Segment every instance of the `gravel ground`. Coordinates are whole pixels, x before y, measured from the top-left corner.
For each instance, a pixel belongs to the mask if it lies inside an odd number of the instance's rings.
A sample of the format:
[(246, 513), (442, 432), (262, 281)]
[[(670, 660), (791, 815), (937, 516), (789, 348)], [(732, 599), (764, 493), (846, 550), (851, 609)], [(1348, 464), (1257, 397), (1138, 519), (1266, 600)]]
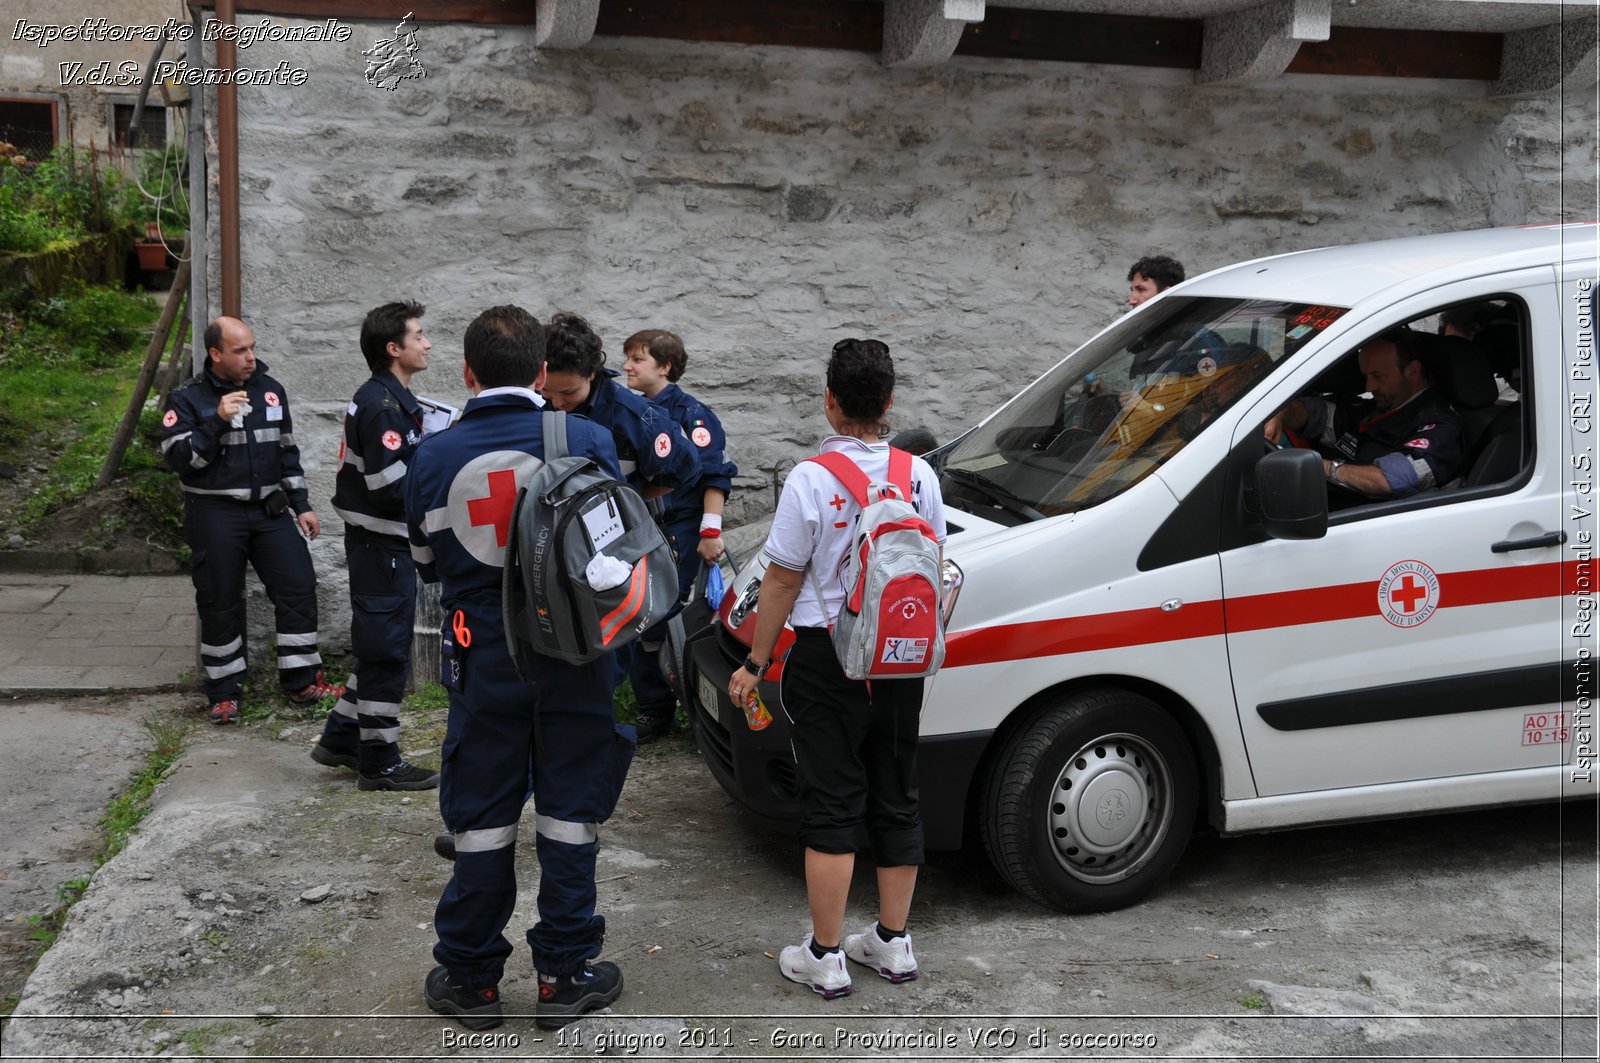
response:
[[(533, 1026), (533, 974), (519, 935), (532, 919), (537, 873), (528, 826), (518, 844), (521, 893), (509, 936), (519, 944), (502, 988), (509, 1021), (479, 1041), (425, 1009), (420, 984), (431, 963), (431, 910), (450, 868), (430, 851), (438, 817), (433, 795), (359, 793), (352, 774), (318, 767), (305, 755), (318, 728), (307, 723), (275, 734), (269, 726), (199, 730), (129, 848), (103, 868), (31, 978), (4, 1036), (4, 1056), (406, 1059), (525, 1058), (603, 1053), (641, 1058), (1281, 1057), (1596, 1058), (1596, 808), (1547, 806), (1232, 839), (1199, 838), (1168, 883), (1136, 909), (1086, 917), (1047, 912), (1006, 889), (976, 852), (936, 855), (920, 882), (912, 920), (922, 977), (899, 987), (857, 971), (855, 995), (829, 1003), (780, 978), (773, 957), (808, 928), (799, 849), (789, 838), (746, 820), (717, 787), (683, 736), (642, 752), (614, 819), (603, 828), (598, 889), (609, 929), (604, 957), (621, 963), (628, 983), (619, 1003), (555, 1036)], [(850, 921), (871, 920), (871, 870), (858, 868)], [(36, 775), (39, 788), (79, 789), (81, 779)]]

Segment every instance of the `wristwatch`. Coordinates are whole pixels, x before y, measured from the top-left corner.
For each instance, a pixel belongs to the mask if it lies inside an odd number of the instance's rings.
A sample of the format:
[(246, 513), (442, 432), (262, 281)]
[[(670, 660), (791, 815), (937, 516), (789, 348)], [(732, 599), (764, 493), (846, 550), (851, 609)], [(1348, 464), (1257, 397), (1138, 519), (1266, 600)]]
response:
[(752, 658), (747, 655), (742, 664), (742, 667), (753, 674), (759, 680), (765, 677), (765, 673), (771, 668), (771, 661), (761, 665), (757, 665)]
[(1337, 483), (1337, 473), (1339, 469), (1346, 462), (1336, 459), (1330, 459), (1330, 463), (1326, 478), (1329, 483)]

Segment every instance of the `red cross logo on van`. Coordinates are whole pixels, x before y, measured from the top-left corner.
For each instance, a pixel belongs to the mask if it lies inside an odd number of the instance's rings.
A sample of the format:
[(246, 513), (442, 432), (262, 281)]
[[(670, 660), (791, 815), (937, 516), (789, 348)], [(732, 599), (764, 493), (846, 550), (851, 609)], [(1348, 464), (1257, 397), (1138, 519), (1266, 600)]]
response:
[(1440, 603), (1440, 585), (1436, 573), (1422, 562), (1407, 560), (1395, 564), (1385, 571), (1378, 585), (1378, 602), (1379, 610), (1384, 619), (1396, 627), (1411, 628), (1422, 624), (1434, 613)]

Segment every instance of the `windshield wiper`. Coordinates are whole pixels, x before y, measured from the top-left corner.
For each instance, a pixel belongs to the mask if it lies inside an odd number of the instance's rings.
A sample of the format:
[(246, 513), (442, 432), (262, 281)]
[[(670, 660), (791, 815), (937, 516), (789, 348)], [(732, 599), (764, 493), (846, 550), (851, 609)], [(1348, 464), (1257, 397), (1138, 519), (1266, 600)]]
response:
[(1031, 521), (1045, 519), (1045, 515), (1024, 501), (1003, 491), (991, 481), (967, 470), (947, 464), (943, 470), (944, 474), (967, 486), (973, 487), (1002, 507)]

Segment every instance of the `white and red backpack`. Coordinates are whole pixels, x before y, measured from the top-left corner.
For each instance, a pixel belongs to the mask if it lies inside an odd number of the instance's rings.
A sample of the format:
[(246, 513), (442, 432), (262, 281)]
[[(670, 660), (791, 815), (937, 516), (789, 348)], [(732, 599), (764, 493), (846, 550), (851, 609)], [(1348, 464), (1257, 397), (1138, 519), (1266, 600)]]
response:
[[(875, 483), (845, 455), (830, 451), (809, 459), (827, 468), (862, 509), (843, 568), (846, 596), (830, 635), (845, 674), (852, 679), (888, 679), (925, 677), (936, 672), (944, 660), (945, 646), (940, 595), (942, 583), (941, 551), (935, 531), (913, 506), (911, 486), (912, 457), (907, 451), (890, 448), (887, 483)], [(813, 566), (813, 585), (820, 603), (824, 602), (820, 582)]]

